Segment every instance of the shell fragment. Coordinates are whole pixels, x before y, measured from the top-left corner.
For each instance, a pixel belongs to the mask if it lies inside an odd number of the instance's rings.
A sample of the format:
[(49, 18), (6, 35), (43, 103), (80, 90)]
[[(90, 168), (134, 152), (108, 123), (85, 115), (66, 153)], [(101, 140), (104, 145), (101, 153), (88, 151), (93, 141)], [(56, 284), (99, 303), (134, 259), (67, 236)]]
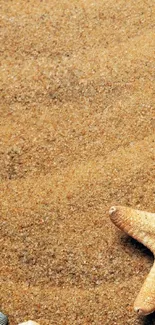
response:
[(2, 313), (0, 311), (0, 325), (7, 325), (8, 323), (8, 317)]
[(32, 320), (29, 320), (26, 322), (18, 324), (19, 325), (40, 325)]

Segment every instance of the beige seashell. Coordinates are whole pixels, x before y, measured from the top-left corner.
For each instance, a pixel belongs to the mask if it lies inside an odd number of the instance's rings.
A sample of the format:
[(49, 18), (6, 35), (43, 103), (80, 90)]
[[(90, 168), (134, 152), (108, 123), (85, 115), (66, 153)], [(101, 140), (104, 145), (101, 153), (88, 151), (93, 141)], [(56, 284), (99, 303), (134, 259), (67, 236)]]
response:
[[(127, 233), (150, 249), (155, 257), (155, 213), (151, 213), (143, 211), (137, 210), (127, 207), (117, 206), (113, 206), (109, 211), (110, 217), (113, 223), (119, 228)], [(153, 266), (142, 287), (135, 301), (134, 305), (134, 309), (138, 314), (143, 315), (147, 315), (155, 311), (155, 261)]]
[(17, 325), (39, 325), (37, 322), (30, 320), (19, 324)]

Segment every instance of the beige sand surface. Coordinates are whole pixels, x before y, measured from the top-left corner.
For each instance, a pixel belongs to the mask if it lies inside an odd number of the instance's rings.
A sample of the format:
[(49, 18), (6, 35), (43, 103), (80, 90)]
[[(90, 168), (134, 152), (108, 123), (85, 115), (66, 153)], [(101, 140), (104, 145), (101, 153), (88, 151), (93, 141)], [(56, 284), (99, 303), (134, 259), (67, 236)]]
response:
[(1, 41), (0, 56), (1, 63), (0, 150), (0, 254), (1, 258), (0, 279), (0, 310), (9, 315), (10, 325), (14, 325), (28, 319), (34, 319), (42, 325), (88, 325), (148, 325), (155, 324), (155, 315), (139, 319), (132, 309), (134, 300), (152, 264), (153, 258), (150, 252), (118, 230), (111, 224), (108, 214), (109, 207), (114, 204), (124, 205), (155, 212), (154, 187), (155, 128), (154, 93), (155, 55), (155, 3), (151, 0), (128, 1), (124, 0), (25, 0), (1, 0)]

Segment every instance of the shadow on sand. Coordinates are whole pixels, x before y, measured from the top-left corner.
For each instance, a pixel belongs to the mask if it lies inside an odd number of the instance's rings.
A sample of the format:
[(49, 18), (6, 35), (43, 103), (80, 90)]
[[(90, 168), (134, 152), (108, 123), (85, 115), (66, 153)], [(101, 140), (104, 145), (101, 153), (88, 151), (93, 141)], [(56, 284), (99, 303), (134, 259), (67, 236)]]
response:
[(149, 315), (142, 319), (141, 325), (155, 325), (155, 313), (153, 313)]

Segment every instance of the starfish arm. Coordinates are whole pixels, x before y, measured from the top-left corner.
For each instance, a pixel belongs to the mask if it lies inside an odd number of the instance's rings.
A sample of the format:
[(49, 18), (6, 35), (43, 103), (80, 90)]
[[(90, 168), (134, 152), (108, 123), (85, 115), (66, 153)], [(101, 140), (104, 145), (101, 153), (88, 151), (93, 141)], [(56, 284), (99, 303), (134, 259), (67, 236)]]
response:
[(155, 311), (155, 262), (143, 285), (135, 301), (134, 305), (134, 309), (138, 314), (143, 315), (147, 315)]
[(116, 207), (112, 207), (109, 211), (110, 217), (113, 223), (119, 228), (127, 233), (135, 239), (142, 243), (144, 245), (152, 251), (155, 256), (155, 213), (152, 213), (144, 211), (136, 210), (128, 207), (118, 206), (114, 206)]
[[(119, 206), (116, 206), (111, 208), (109, 212), (112, 222), (119, 228), (127, 233), (150, 249), (155, 256), (155, 213), (151, 213), (143, 211), (131, 209), (131, 208)], [(155, 261), (153, 266), (140, 291), (138, 295), (134, 304), (134, 309), (139, 314), (146, 315), (151, 313), (155, 311)]]

